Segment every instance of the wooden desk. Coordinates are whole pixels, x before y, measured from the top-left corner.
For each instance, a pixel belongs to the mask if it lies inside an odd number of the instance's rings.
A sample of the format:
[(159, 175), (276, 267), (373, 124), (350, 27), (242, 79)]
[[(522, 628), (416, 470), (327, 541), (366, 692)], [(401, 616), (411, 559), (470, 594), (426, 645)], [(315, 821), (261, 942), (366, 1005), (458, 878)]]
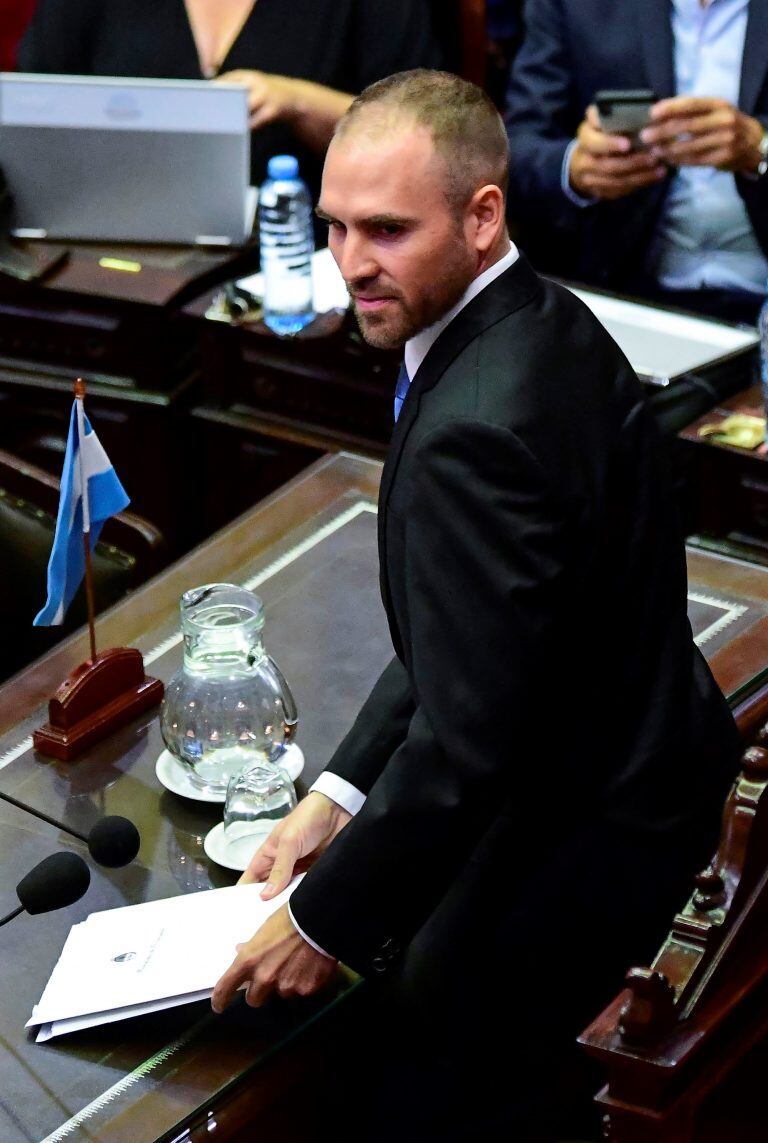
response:
[[(296, 1115), (279, 1102), (312, 1066), (313, 1034), (306, 1026), (319, 1007), (328, 1021), (350, 1006), (350, 982), (341, 982), (344, 1004), (333, 1006), (329, 995), (307, 1004), (280, 1005), (259, 1014), (240, 1008), (214, 1019), (205, 1004), (86, 1032), (39, 1047), (27, 1041), (21, 1027), (40, 994), (69, 924), (96, 908), (232, 883), (235, 876), (210, 864), (201, 844), (221, 810), (182, 801), (159, 788), (153, 766), (162, 746), (156, 716), (142, 718), (73, 764), (54, 763), (33, 753), (28, 736), (43, 717), (43, 701), (70, 668), (86, 656), (86, 636), (80, 633), (0, 690), (0, 789), (66, 826), (85, 833), (102, 813), (123, 813), (137, 822), (143, 837), (138, 861), (126, 869), (96, 876), (99, 888), (73, 910), (36, 920), (35, 957), (25, 959), (21, 932), (4, 961), (27, 964), (1, 1029), (0, 1092), (14, 1090), (14, 1102), (34, 1107), (34, 1137), (50, 1134), (87, 1109), (66, 1139), (134, 1143), (175, 1139), (187, 1126), (207, 1139), (227, 1139), (226, 1117), (257, 1117), (261, 1130), (272, 1121), (285, 1140)], [(182, 590), (219, 579), (257, 583), (266, 608), (265, 642), (290, 679), (300, 707), (299, 741), (307, 755), (306, 786), (329, 757), (392, 651), (378, 592), (375, 507), (380, 465), (343, 454), (324, 460), (110, 612), (99, 625), (101, 646), (127, 641), (142, 648), (152, 672), (167, 680), (180, 664), (177, 605)], [(690, 553), (695, 628), (719, 680), (739, 694), (749, 687), (757, 662), (746, 653), (768, 610), (768, 572), (704, 553)], [(295, 1030), (302, 1030), (296, 1047), (267, 1058)], [(12, 1119), (3, 1143), (29, 1138)], [(13, 933), (0, 930), (0, 950)], [(38, 858), (24, 852), (24, 870)], [(126, 1082), (146, 1065), (146, 1074)]]
[[(320, 316), (300, 334), (290, 339), (278, 339), (260, 320), (214, 321), (209, 315), (220, 313), (222, 294), (214, 291), (203, 295), (184, 308), (199, 334), (201, 353), (201, 384), (191, 410), (200, 443), (200, 463), (205, 474), (206, 516), (221, 526), (224, 520), (215, 516), (233, 495), (242, 494), (258, 475), (261, 453), (269, 439), (290, 458), (304, 452), (307, 464), (313, 457), (312, 450), (348, 449), (376, 458), (384, 457), (393, 426), (393, 394), (402, 352), (375, 351), (362, 340), (352, 314), (335, 311)], [(240, 494), (227, 479), (227, 469), (233, 466), (238, 470)], [(237, 506), (240, 511), (247, 506), (241, 501)]]
[(768, 570), (746, 562), (689, 546), (687, 550), (689, 614), (694, 635), (712, 670), (716, 680), (733, 708), (737, 708), (762, 685), (768, 675)]
[[(156, 715), (144, 717), (70, 766), (34, 754), (26, 737), (42, 716), (41, 702), (52, 687), (85, 654), (85, 639), (78, 635), (0, 691), (0, 789), (67, 826), (85, 832), (104, 813), (124, 813), (137, 823), (143, 837), (139, 859), (126, 869), (96, 874), (96, 887), (73, 910), (23, 921), (20, 930), (0, 929), (5, 982), (14, 993), (0, 1024), (0, 1104), (7, 1103), (7, 1127), (0, 1118), (0, 1138), (7, 1143), (56, 1134), (74, 1115), (76, 1123), (65, 1139), (136, 1143), (175, 1138), (198, 1123), (201, 1138), (230, 1138), (224, 1126), (234, 1106), (243, 1117), (258, 1115), (261, 1127), (307, 1064), (301, 1055), (313, 1041), (309, 1032), (295, 1051), (267, 1060), (278, 1045), (319, 1011), (330, 1012), (334, 995), (254, 1013), (241, 1006), (216, 1019), (204, 1003), (55, 1040), (42, 1047), (27, 1041), (23, 1028), (72, 923), (95, 909), (231, 883), (237, 876), (210, 864), (202, 849), (203, 836), (220, 817), (221, 808), (186, 802), (160, 788), (153, 769), (162, 744)], [(101, 646), (125, 640), (141, 647), (154, 673), (167, 680), (181, 663), (177, 608), (181, 591), (212, 580), (261, 581), (257, 588), (266, 608), (265, 642), (291, 681), (300, 709), (299, 739), (307, 759), (305, 782), (313, 779), (345, 732), (392, 651), (378, 592), (375, 503), (380, 466), (345, 455), (323, 462), (106, 615), (100, 627)], [(11, 886), (39, 857), (27, 848), (12, 867)], [(281, 1138), (289, 1139), (298, 1109), (282, 1111)], [(24, 952), (30, 932), (35, 932), (34, 952)], [(14, 1107), (25, 1108), (26, 1120), (14, 1121)], [(341, 978), (341, 994), (349, 992), (351, 980)]]
[[(317, 458), (319, 452), (261, 439), (251, 443), (247, 474), (230, 469), (231, 484), (244, 492), (236, 505), (231, 494), (212, 502), (201, 463), (206, 428), (189, 417), (188, 409), (200, 399), (200, 328), (181, 313), (184, 305), (218, 281), (252, 271), (257, 254), (254, 249), (234, 253), (176, 248), (69, 244), (69, 260), (39, 283), (25, 283), (0, 275), (0, 447), (59, 476), (75, 377), (83, 375), (88, 385), (88, 407), (101, 440), (131, 496), (133, 509), (161, 529), (172, 555), (180, 556)], [(219, 458), (225, 465), (233, 458), (231, 452)], [(43, 244), (27, 243), (32, 252)]]
[(689, 530), (695, 533), (695, 542), (721, 552), (729, 552), (768, 565), (768, 450), (764, 443), (753, 450), (737, 449), (698, 435), (702, 426), (721, 422), (735, 412), (764, 417), (765, 412), (759, 387), (753, 386), (739, 392), (695, 420), (678, 433), (678, 454), (685, 472), (688, 491), (686, 515)]

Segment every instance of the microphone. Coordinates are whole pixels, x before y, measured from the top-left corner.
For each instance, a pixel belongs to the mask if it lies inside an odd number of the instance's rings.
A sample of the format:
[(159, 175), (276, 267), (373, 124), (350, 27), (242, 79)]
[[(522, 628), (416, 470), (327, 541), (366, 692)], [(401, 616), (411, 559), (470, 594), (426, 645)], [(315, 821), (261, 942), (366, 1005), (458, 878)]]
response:
[(92, 858), (100, 865), (115, 868), (129, 864), (138, 854), (141, 842), (139, 831), (131, 821), (119, 815), (110, 815), (101, 819), (91, 830), (87, 836), (35, 809), (18, 801), (10, 795), (0, 792), (0, 799), (34, 816), (59, 829), (63, 829), (86, 844)]
[(92, 828), (86, 840), (91, 857), (100, 865), (113, 868), (124, 866), (130, 863), (138, 853), (141, 841), (138, 829), (130, 820), (118, 815), (111, 815), (103, 818)]
[(0, 927), (24, 911), (34, 915), (63, 908), (79, 900), (86, 892), (90, 883), (90, 870), (83, 858), (73, 852), (61, 851), (45, 858), (29, 871), (15, 887), (20, 906), (0, 920)]

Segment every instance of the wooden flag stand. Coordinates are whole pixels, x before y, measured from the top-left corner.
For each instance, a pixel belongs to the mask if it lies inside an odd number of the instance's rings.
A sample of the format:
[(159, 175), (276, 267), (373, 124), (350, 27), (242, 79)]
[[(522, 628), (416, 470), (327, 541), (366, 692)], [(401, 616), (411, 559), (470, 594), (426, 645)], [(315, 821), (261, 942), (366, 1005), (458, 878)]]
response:
[[(112, 648), (97, 654), (95, 636), (95, 616), (90, 541), (90, 517), (87, 499), (87, 481), (82, 470), (82, 446), (79, 451), (83, 500), (83, 539), (85, 563), (85, 582), (90, 643), (90, 659), (76, 668), (63, 682), (49, 702), (49, 722), (33, 733), (33, 745), (40, 753), (65, 761), (70, 761), (142, 712), (158, 704), (163, 697), (164, 687), (160, 680), (146, 676), (141, 652), (134, 648)], [(84, 437), (82, 412), (86, 385), (79, 379), (75, 384), (75, 396), (78, 401), (79, 441)]]

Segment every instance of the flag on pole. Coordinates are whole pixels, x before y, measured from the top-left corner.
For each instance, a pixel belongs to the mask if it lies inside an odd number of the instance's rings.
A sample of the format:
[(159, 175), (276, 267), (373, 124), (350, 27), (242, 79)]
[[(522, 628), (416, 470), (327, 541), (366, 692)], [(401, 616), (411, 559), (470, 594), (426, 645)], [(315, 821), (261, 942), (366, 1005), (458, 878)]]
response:
[(48, 567), (48, 596), (46, 604), (34, 619), (35, 626), (62, 624), (65, 613), (86, 573), (83, 534), (88, 532), (91, 551), (95, 545), (105, 521), (128, 506), (130, 501), (85, 414), (82, 399), (75, 399), (72, 410), (61, 482), (60, 502), (53, 545)]

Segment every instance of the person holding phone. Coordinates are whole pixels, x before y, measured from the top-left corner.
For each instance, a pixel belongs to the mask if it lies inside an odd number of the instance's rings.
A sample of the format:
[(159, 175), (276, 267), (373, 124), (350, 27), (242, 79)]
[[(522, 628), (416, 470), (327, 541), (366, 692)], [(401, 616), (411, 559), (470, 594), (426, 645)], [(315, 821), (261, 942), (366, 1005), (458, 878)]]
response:
[[(765, 294), (768, 265), (768, 8), (767, 0), (623, 0), (619, 6), (606, 0), (537, 0), (526, 7), (526, 38), (512, 70), (506, 117), (513, 158), (512, 201), (542, 267), (604, 287), (618, 289), (732, 320), (754, 321)], [(655, 95), (645, 124), (635, 136), (611, 128), (600, 115), (594, 96), (603, 89), (649, 88)]]

